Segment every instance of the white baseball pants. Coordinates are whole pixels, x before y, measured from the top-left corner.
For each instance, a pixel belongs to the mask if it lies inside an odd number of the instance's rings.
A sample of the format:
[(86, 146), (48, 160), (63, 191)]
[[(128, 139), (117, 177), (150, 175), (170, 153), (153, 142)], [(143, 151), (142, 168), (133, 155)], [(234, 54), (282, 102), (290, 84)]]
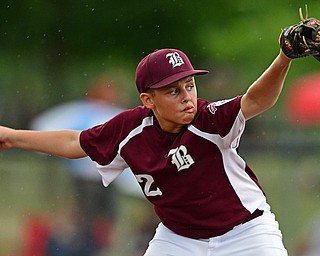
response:
[(178, 235), (173, 232), (160, 223), (156, 231), (154, 238), (150, 241), (149, 246), (144, 256), (228, 256), (271, 256), (286, 256), (288, 255), (282, 241), (282, 235), (278, 223), (275, 219), (274, 215), (268, 211), (265, 211), (262, 216), (256, 218), (244, 224), (235, 227), (235, 228), (223, 235), (207, 239), (192, 239)]

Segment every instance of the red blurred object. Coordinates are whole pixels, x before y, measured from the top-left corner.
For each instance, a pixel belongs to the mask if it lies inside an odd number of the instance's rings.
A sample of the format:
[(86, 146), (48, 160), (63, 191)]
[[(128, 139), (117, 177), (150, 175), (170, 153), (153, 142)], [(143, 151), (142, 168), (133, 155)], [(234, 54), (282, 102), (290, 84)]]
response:
[(95, 244), (96, 249), (107, 248), (111, 248), (113, 245), (112, 236), (113, 238), (113, 226), (110, 220), (107, 219), (103, 217), (97, 217), (94, 221), (92, 229), (92, 233)]
[(315, 74), (307, 75), (298, 80), (291, 85), (286, 99), (285, 106), (285, 115), (290, 123), (294, 124), (294, 125), (303, 127), (320, 126), (320, 72)]
[(46, 219), (41, 216), (34, 216), (29, 219), (26, 221), (23, 237), (23, 247), (22, 256), (46, 256), (46, 248), (50, 231)]

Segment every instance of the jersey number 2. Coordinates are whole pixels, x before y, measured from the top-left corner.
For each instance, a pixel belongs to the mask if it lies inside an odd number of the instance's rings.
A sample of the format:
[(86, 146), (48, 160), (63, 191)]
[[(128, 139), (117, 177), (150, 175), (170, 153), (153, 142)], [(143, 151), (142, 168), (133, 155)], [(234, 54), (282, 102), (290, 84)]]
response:
[(144, 192), (146, 195), (147, 196), (155, 196), (162, 195), (162, 191), (157, 187), (157, 189), (155, 190), (151, 190), (151, 186), (154, 181), (153, 177), (151, 175), (143, 174), (138, 174), (140, 175), (135, 175), (139, 183), (144, 183)]

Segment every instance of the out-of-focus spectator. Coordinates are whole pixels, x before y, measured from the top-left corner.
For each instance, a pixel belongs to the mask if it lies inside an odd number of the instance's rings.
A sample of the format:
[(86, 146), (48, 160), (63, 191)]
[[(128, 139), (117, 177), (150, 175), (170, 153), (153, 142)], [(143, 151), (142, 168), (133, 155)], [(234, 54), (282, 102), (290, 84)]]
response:
[[(134, 176), (129, 169), (125, 170), (115, 181), (106, 188), (102, 184), (101, 176), (96, 169), (96, 164), (87, 156), (86, 158), (69, 160), (58, 158), (62, 165), (71, 174), (72, 180), (73, 202), (68, 202), (50, 218), (50, 224), (42, 221), (40, 226), (35, 222), (27, 222), (24, 242), (25, 252), (22, 256), (31, 256), (26, 250), (32, 251), (32, 256), (92, 256), (109, 254), (115, 250), (117, 237), (117, 228), (118, 202), (120, 194), (128, 195), (146, 200)], [(104, 123), (122, 111), (122, 107), (118, 105), (118, 97), (117, 86), (111, 77), (103, 75), (89, 86), (83, 98), (55, 106), (45, 111), (32, 120), (30, 125), (31, 129), (40, 130), (59, 130), (68, 129), (83, 130), (96, 125)], [(150, 209), (150, 215), (136, 228), (133, 239), (135, 245), (130, 250), (130, 255), (141, 255), (146, 249), (150, 240), (154, 234), (154, 230), (159, 220), (154, 217)], [(41, 239), (41, 246), (30, 241), (40, 241), (36, 232), (40, 229), (47, 232)], [(52, 170), (48, 175), (49, 182), (55, 182)]]
[[(74, 205), (68, 207), (58, 214), (58, 216), (52, 220), (54, 224), (50, 235), (48, 236), (46, 256), (56, 256), (60, 255), (69, 256), (89, 256), (96, 255), (101, 251), (106, 251), (111, 250), (114, 243), (114, 237), (115, 233), (114, 226), (116, 221), (117, 209), (117, 196), (118, 192), (114, 184), (110, 185), (107, 189), (102, 185), (101, 178), (96, 169), (96, 164), (87, 157), (76, 160), (70, 160), (64, 159), (63, 163), (67, 170), (72, 173), (73, 181)], [(103, 76), (89, 86), (84, 98), (56, 106), (44, 112), (31, 121), (31, 129), (44, 130), (71, 129), (82, 130), (105, 122), (113, 117), (123, 109), (117, 105), (117, 95), (116, 86), (112, 78), (107, 76)]]

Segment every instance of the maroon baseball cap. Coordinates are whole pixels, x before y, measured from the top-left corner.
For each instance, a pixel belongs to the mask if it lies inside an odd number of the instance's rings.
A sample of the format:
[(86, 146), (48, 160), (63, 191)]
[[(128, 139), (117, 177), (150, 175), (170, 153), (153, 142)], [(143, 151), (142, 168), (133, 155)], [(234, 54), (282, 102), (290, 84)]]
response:
[(136, 84), (137, 88), (140, 93), (145, 92), (150, 88), (158, 88), (166, 86), (188, 76), (199, 75), (203, 75), (209, 72), (206, 70), (198, 70), (194, 69), (191, 63), (186, 54), (179, 50), (175, 49), (163, 49), (159, 50), (156, 50), (145, 57), (141, 60), (137, 67), (136, 72)]

